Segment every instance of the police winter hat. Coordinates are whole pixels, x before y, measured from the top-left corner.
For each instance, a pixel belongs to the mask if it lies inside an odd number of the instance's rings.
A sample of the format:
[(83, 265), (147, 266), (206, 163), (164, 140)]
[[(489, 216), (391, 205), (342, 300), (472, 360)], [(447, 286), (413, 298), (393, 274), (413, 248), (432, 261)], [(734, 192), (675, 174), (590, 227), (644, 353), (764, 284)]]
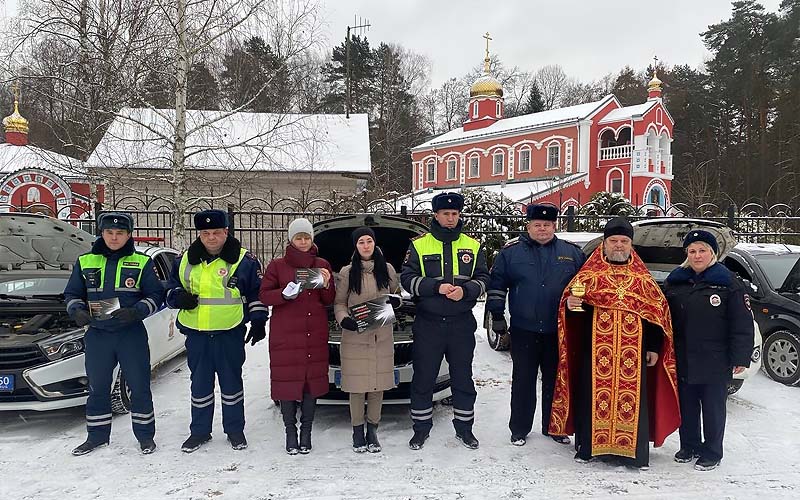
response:
[(353, 245), (355, 246), (358, 241), (360, 237), (367, 235), (371, 237), (375, 241), (376, 239), (374, 231), (370, 228), (365, 226), (366, 227), (360, 227), (353, 231), (352, 236)]
[(460, 211), (463, 209), (464, 203), (464, 199), (461, 194), (453, 192), (444, 192), (433, 197), (432, 202), (432, 210), (435, 212), (445, 209), (454, 209)]
[(698, 242), (704, 242), (708, 244), (712, 249), (715, 254), (718, 253), (718, 244), (714, 235), (708, 231), (700, 230), (694, 230), (689, 232), (685, 238), (683, 244), (684, 249), (688, 247), (691, 243)]
[(556, 207), (550, 205), (536, 204), (529, 204), (526, 209), (526, 220), (535, 220), (556, 221), (557, 219), (558, 211)]
[(289, 224), (288, 231), (288, 238), (290, 243), (296, 235), (300, 233), (305, 233), (311, 236), (313, 240), (314, 234), (313, 227), (311, 223), (308, 219), (304, 218), (297, 218)]
[(194, 226), (199, 230), (224, 228), (228, 227), (227, 213), (221, 210), (213, 209), (205, 210), (198, 212), (194, 215)]
[(98, 222), (98, 226), (101, 231), (107, 229), (122, 229), (132, 233), (134, 226), (133, 218), (129, 214), (120, 212), (107, 212), (100, 215)]
[(604, 239), (605, 239), (611, 236), (618, 235), (626, 236), (633, 239), (634, 231), (633, 227), (627, 219), (623, 217), (617, 217), (607, 223), (604, 229)]

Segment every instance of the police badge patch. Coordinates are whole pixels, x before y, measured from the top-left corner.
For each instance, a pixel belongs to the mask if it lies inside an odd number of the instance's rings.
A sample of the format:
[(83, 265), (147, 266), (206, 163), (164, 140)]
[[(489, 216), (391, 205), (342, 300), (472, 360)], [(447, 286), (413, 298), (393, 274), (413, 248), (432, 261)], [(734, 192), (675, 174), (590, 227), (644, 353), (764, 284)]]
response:
[(714, 294), (709, 297), (710, 304), (714, 307), (718, 307), (721, 303), (721, 299), (719, 295), (715, 294)]
[(132, 288), (134, 287), (136, 283), (134, 279), (132, 277), (128, 277), (125, 281), (124, 283), (127, 288)]
[(227, 269), (225, 268), (220, 268), (218, 271), (218, 275), (222, 277), (226, 276), (228, 273)]
[(751, 307), (750, 298), (748, 294), (744, 294), (744, 302), (746, 306), (749, 311), (752, 311)]

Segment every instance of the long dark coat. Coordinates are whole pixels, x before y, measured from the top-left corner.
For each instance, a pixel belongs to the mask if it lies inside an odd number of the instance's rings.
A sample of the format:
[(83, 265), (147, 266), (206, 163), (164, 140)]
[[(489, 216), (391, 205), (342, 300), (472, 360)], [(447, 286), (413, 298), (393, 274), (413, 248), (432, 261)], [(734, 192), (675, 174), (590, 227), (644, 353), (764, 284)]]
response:
[[(272, 307), (269, 336), (271, 395), (273, 400), (301, 400), (304, 390), (316, 398), (328, 393), (328, 346), (329, 326), (326, 306), (332, 304), (335, 296), (334, 276), (329, 263), (324, 259), (317, 257), (317, 249), (314, 245), (309, 252), (303, 252), (288, 244), (284, 257), (273, 259), (268, 265), (261, 283), (259, 298), (262, 303)], [(295, 280), (295, 271), (299, 268), (324, 268), (331, 272), (331, 279), (327, 289), (304, 290), (294, 300), (285, 300), (282, 296), (282, 291), (288, 283)]]

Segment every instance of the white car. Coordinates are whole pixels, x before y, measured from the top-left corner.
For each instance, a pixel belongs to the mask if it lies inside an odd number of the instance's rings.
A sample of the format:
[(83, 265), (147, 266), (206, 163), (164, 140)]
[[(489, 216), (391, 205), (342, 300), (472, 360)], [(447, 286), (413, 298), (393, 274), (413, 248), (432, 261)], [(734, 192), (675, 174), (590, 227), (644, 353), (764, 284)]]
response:
[[(94, 236), (63, 221), (35, 214), (3, 213), (0, 217), (0, 410), (33, 410), (42, 411), (84, 405), (88, 396), (88, 380), (85, 372), (83, 339), (87, 329), (76, 325), (66, 314), (63, 292), (78, 256), (90, 250)], [(144, 320), (149, 340), (151, 369), (169, 360), (184, 351), (184, 339), (175, 326), (177, 310), (162, 308)], [(177, 253), (173, 249), (153, 247), (136, 247), (153, 259), (156, 272), (162, 282), (167, 279)], [(108, 388), (112, 395), (112, 408), (115, 413), (128, 413), (130, 404), (129, 394), (124, 375), (117, 366), (113, 386)]]
[[(691, 230), (701, 228), (715, 234), (719, 243), (719, 261), (725, 264), (727, 256), (737, 243), (731, 229), (721, 223), (698, 219), (676, 218), (659, 218), (631, 222), (635, 229), (633, 244), (636, 251), (647, 266), (656, 281), (661, 284), (669, 273), (684, 261), (685, 255), (682, 244), (687, 233)], [(744, 381), (760, 369), (762, 362), (762, 339), (758, 323), (754, 320), (754, 342), (750, 365), (743, 373), (734, 375), (728, 387), (728, 393), (733, 394), (740, 389)], [(566, 233), (557, 233), (557, 237), (576, 244), (588, 255), (603, 242), (603, 233)], [(491, 318), (487, 311), (483, 320), (490, 346), (496, 350), (507, 350), (510, 346), (510, 335), (497, 336), (491, 329)], [(510, 323), (508, 309), (506, 305), (506, 320)]]

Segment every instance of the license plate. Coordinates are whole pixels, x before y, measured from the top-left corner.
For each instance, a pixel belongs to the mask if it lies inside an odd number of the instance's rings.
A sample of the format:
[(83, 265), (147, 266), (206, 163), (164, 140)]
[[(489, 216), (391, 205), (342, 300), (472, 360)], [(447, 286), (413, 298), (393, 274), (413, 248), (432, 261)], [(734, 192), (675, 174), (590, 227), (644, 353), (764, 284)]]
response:
[(400, 382), (400, 373), (398, 369), (394, 369), (394, 380), (395, 386), (398, 386)]
[(341, 370), (335, 370), (334, 373), (334, 384), (337, 388), (341, 388)]
[(5, 392), (10, 392), (14, 390), (15, 386), (15, 376), (12, 374), (0, 374), (0, 391)]

